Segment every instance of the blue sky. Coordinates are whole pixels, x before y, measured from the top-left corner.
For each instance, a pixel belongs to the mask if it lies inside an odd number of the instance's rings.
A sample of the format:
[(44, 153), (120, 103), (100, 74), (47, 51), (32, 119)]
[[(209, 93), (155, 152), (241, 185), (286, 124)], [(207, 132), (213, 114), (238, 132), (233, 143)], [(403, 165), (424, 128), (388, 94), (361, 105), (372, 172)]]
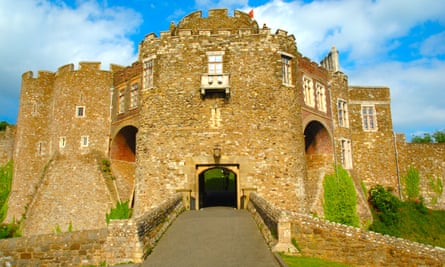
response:
[(38, 70), (56, 71), (58, 67), (70, 63), (77, 65), (79, 61), (102, 61), (102, 69), (109, 69), (109, 63), (128, 65), (137, 59), (137, 46), (146, 34), (153, 32), (159, 36), (160, 31), (168, 30), (171, 21), (178, 22), (183, 16), (200, 9), (205, 15), (209, 8), (228, 7), (230, 15), (235, 8), (247, 12), (253, 8), (255, 17), (260, 26), (266, 23), (272, 30), (281, 29), (295, 35), (299, 51), (316, 62), (320, 61), (334, 44), (340, 52), (341, 69), (348, 75), (350, 85), (387, 86), (391, 87), (393, 127), (395, 131), (405, 133), (409, 139), (410, 135), (445, 130), (445, 0), (324, 0), (320, 1), (278, 0), (197, 0), (193, 1), (125, 0), (81, 0), (75, 1), (53, 0), (0, 0), (0, 85), (0, 119), (15, 123), (18, 111), (21, 77), (22, 73), (31, 70), (36, 76)]

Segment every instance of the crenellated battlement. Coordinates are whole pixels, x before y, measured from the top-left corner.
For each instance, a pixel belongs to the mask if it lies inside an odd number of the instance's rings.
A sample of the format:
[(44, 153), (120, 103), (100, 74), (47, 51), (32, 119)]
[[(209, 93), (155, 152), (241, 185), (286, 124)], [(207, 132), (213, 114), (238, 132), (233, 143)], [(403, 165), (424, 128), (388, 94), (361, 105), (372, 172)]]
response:
[(75, 69), (75, 65), (71, 63), (62, 66), (58, 68), (56, 72), (53, 72), (45, 70), (39, 70), (37, 73), (37, 77), (34, 77), (34, 71), (29, 71), (22, 73), (22, 80), (37, 79), (46, 79), (52, 76), (61, 76), (68, 73), (75, 72), (101, 71), (115, 72), (125, 67), (114, 64), (110, 64), (109, 70), (101, 69), (101, 62), (79, 62), (78, 69)]
[(169, 30), (161, 31), (159, 37), (154, 33), (147, 34), (140, 45), (151, 44), (160, 41), (168, 41), (175, 38), (191, 38), (214, 37), (218, 37), (235, 38), (253, 36), (268, 36), (272, 35), (281, 38), (288, 38), (290, 42), (295, 42), (295, 38), (293, 34), (289, 35), (287, 31), (279, 29), (274, 33), (265, 24), (260, 28), (257, 22), (246, 13), (235, 9), (233, 16), (228, 16), (228, 9), (213, 9), (208, 11), (208, 17), (202, 17), (202, 11), (196, 11), (184, 17), (176, 26), (174, 22), (171, 22)]

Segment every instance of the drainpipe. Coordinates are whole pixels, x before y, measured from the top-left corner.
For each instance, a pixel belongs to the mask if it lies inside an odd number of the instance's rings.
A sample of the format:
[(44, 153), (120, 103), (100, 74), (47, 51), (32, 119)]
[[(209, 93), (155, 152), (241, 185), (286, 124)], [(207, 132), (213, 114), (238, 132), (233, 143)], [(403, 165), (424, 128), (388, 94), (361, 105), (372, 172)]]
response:
[(403, 201), (403, 198), (401, 190), (400, 172), (399, 170), (398, 153), (397, 144), (397, 140), (396, 133), (393, 132), (393, 134), (394, 140), (393, 138), (394, 144), (395, 159), (396, 165), (396, 173), (398, 182), (398, 186), (399, 196), (402, 201)]
[(333, 106), (332, 102), (333, 102), (332, 98), (331, 89), (331, 81), (329, 81), (328, 84), (328, 88), (330, 103), (330, 108), (332, 120), (332, 139), (334, 158), (334, 166), (336, 178), (338, 178), (337, 163), (336, 145), (335, 138), (335, 128), (334, 121)]

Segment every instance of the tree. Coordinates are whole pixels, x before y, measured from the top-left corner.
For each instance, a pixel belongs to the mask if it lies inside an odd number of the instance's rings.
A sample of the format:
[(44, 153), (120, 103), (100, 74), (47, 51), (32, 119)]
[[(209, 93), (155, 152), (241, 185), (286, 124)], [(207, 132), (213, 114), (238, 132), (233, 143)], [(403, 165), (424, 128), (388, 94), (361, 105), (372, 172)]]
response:
[(424, 133), (423, 136), (415, 135), (412, 136), (411, 142), (414, 143), (434, 143), (432, 142), (439, 143), (445, 143), (445, 130), (439, 131), (440, 130), (436, 131), (432, 134), (428, 133)]
[(440, 143), (445, 143), (445, 130), (441, 130), (443, 131), (437, 131), (432, 134), (434, 135), (432, 135), (435, 141), (435, 142)]
[(1, 121), (0, 124), (0, 131), (5, 131), (7, 126), (10, 125), (5, 121)]

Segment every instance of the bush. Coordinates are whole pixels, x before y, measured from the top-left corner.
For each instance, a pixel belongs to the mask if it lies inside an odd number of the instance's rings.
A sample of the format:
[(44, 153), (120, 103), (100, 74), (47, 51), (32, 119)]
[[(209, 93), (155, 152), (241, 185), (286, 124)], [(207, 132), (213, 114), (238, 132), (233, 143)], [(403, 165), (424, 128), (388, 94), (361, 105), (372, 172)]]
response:
[(379, 218), (384, 224), (389, 225), (393, 225), (397, 223), (399, 218), (398, 212), (401, 205), (401, 201), (389, 191), (384, 189), (382, 185), (377, 185), (369, 190), (369, 201), (376, 213)]
[(115, 219), (117, 220), (122, 219), (127, 219), (131, 218), (132, 210), (133, 209), (129, 207), (129, 201), (124, 201), (126, 202), (118, 202), (116, 203), (116, 207), (111, 209), (110, 211), (111, 212), (106, 214), (106, 219), (107, 225), (109, 224), (110, 220)]
[(16, 237), (20, 237), (21, 235), (20, 228), (20, 224), (19, 224), (15, 222), (11, 222), (13, 223), (5, 224), (1, 224), (0, 227), (0, 239), (11, 238)]
[(323, 185), (324, 187), (324, 204), (323, 202), (325, 217), (326, 219), (335, 222), (357, 227), (359, 226), (359, 218), (356, 211), (356, 191), (352, 179), (346, 170), (340, 166), (335, 168), (337, 169), (337, 176), (332, 174), (325, 177)]

